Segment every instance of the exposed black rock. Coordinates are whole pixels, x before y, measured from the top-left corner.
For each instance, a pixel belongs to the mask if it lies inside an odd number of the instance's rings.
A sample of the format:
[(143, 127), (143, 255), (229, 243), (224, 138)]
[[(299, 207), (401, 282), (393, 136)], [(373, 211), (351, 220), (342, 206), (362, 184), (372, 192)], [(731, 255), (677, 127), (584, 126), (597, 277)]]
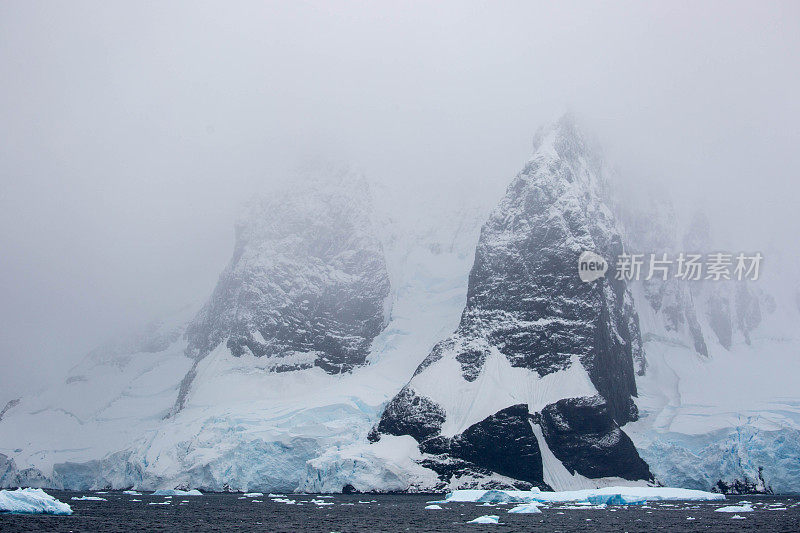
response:
[(730, 349), (732, 342), (733, 331), (730, 307), (730, 303), (727, 296), (714, 291), (708, 299), (707, 318), (710, 326), (716, 335), (721, 345), (726, 349)]
[(427, 398), (416, 394), (412, 389), (405, 387), (386, 407), (383, 415), (377, 427), (377, 431), (371, 432), (369, 437), (371, 441), (379, 440), (380, 434), (397, 435), (410, 435), (421, 443), (439, 434), (441, 426), (445, 419), (445, 413), (442, 408)]
[(302, 190), (283, 193), (253, 206), (250, 213), (237, 223), (234, 254), (208, 302), (187, 328), (187, 355), (200, 360), (223, 342), (235, 357), (247, 354), (276, 359), (271, 371), (280, 372), (317, 366), (331, 374), (347, 372), (364, 363), (372, 341), (382, 329), (388, 317), (386, 303), (390, 287), (382, 246), (372, 230), (367, 184), (344, 177), (332, 183), (315, 182)]
[(545, 407), (537, 418), (548, 446), (553, 453), (571, 473), (578, 473), (589, 478), (608, 477), (620, 477), (630, 480), (652, 479), (652, 476), (647, 465), (639, 456), (631, 440), (620, 428), (611, 415), (607, 405), (601, 397), (564, 399)]
[(774, 493), (772, 487), (767, 484), (763, 476), (763, 467), (759, 467), (758, 472), (758, 479), (755, 481), (751, 481), (745, 476), (742, 480), (736, 479), (730, 482), (719, 480), (712, 489), (713, 492), (717, 492), (728, 495), (763, 494), (770, 495)]
[(466, 460), (502, 475), (540, 485), (543, 478), (542, 459), (538, 444), (530, 424), (530, 416), (526, 404), (520, 404), (502, 410), (478, 423), (471, 426), (465, 431), (451, 439), (449, 445), (449, 453), (453, 456)]
[(0, 420), (1, 422), (6, 413), (12, 409), (19, 404), (21, 398), (17, 398), (9, 401), (6, 404), (0, 412)]

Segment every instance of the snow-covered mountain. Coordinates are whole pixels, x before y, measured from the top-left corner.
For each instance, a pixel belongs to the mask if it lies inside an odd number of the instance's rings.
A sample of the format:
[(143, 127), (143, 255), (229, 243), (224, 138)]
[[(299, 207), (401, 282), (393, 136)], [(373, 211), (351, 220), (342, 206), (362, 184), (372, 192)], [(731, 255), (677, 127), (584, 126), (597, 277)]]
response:
[(469, 282), (466, 306), (456, 333), (436, 345), (407, 386), (389, 403), (371, 439), (378, 440), (384, 435), (410, 435), (420, 444), (420, 450), (431, 456), (425, 463), (447, 484), (457, 478), (495, 473), (534, 484), (563, 487), (569, 477), (616, 477), (631, 480), (649, 480), (651, 474), (620, 425), (636, 419), (633, 355), (640, 357), (638, 319), (624, 282), (609, 277), (585, 284), (577, 275), (578, 257), (587, 249), (606, 257), (618, 256), (623, 246), (610, 210), (599, 200), (603, 168), (568, 118), (538, 137), (534, 156), (512, 183), (482, 229)]
[(94, 351), (58, 387), (0, 405), (0, 486), (45, 486), (71, 488), (199, 488), (211, 490), (430, 490), (482, 486), (547, 486), (557, 489), (656, 482), (699, 489), (748, 482), (782, 491), (800, 490), (800, 399), (795, 382), (800, 373), (800, 297), (789, 261), (766, 249), (762, 279), (753, 282), (619, 281), (611, 274), (586, 284), (577, 276), (578, 255), (589, 249), (610, 260), (623, 250), (647, 253), (723, 250), (708, 220), (677, 214), (664, 196), (622, 186), (593, 143), (567, 117), (539, 132), (532, 157), (502, 195), (460, 190), (448, 198), (410, 199), (383, 184), (371, 187), (354, 172), (330, 170), (249, 206), (237, 224), (233, 257), (207, 301)]
[[(317, 177), (251, 206), (238, 221), (234, 254), (207, 303), (198, 311), (189, 310), (92, 353), (56, 388), (8, 404), (0, 424), (0, 484), (80, 488), (192, 486), (214, 490), (237, 489), (295, 490), (306, 478), (307, 462), (332, 449), (365, 440), (385, 404), (399, 391), (434, 344), (456, 326), (465, 299), (466, 281), (480, 225), (489, 207), (480, 202), (469, 204), (455, 196), (451, 203), (419, 202), (411, 206), (400, 204), (385, 190), (379, 199), (372, 198), (363, 180), (355, 173), (324, 169)], [(405, 481), (386, 481), (399, 490)]]

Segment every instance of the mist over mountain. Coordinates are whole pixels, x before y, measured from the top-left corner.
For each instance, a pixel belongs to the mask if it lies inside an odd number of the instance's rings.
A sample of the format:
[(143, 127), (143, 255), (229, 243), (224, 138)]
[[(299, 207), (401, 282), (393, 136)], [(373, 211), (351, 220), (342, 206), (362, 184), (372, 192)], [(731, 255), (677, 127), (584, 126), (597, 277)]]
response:
[[(798, 6), (793, 3), (625, 3), (609, 6), (525, 4), (236, 3), (223, 10), (209, 3), (127, 4), (8, 2), (0, 6), (0, 133), (0, 485), (75, 489), (200, 489), (214, 491), (439, 491), (474, 488), (563, 490), (662, 484), (703, 490), (800, 492), (800, 404), (796, 384), (800, 371), (800, 223), (796, 217), (800, 104)], [(727, 262), (728, 276), (680, 276), (686, 255)], [(642, 258), (642, 275), (618, 275), (618, 260)], [(591, 281), (580, 276), (579, 258), (589, 251), (594, 260)], [(648, 268), (657, 256), (677, 270), (663, 275)], [(764, 260), (737, 279), (745, 257)]]

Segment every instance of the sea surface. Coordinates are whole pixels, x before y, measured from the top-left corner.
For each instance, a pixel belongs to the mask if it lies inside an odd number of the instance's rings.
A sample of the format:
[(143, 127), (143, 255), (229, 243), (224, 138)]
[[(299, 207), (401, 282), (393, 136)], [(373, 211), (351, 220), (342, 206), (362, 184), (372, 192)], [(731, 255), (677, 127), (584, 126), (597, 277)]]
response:
[[(195, 497), (136, 495), (118, 493), (46, 491), (72, 506), (73, 516), (56, 516), (0, 514), (0, 531), (105, 532), (149, 531), (322, 532), (425, 532), (474, 531), (509, 532), (532, 531), (565, 532), (587, 531), (610, 532), (692, 531), (715, 532), (745, 531), (800, 532), (800, 497), (758, 496), (728, 497), (726, 502), (651, 502), (645, 505), (590, 508), (572, 505), (552, 505), (542, 508), (542, 514), (509, 514), (512, 504), (490, 506), (472, 503), (441, 503), (442, 510), (426, 510), (429, 501), (442, 499), (443, 495), (338, 495), (334, 496), (304, 495), (281, 495), (246, 497), (240, 494), (207, 494)], [(727, 505), (737, 505), (742, 501), (751, 502), (754, 512), (722, 513), (714, 510)], [(467, 522), (483, 515), (499, 516), (499, 524), (480, 525)], [(83, 496), (101, 497), (107, 501), (71, 500)]]

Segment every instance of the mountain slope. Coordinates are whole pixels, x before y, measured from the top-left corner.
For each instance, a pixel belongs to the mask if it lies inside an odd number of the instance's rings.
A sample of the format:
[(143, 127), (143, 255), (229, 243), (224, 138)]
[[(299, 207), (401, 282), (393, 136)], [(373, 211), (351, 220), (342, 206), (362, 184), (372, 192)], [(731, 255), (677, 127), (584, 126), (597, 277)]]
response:
[(568, 117), (540, 134), (534, 156), (515, 179), (483, 227), (470, 276), (467, 303), (455, 333), (435, 346), (403, 391), (390, 402), (371, 437), (375, 442), (385, 435), (409, 435), (417, 441), (422, 452), (432, 456), (426, 464), (447, 484), (456, 478), (491, 472), (540, 486), (560, 484), (543, 465), (541, 448), (546, 448), (575, 475), (591, 478), (613, 477), (644, 481), (651, 477), (647, 467), (620, 426), (636, 418), (633, 359), (640, 345), (636, 314), (624, 283), (607, 277), (585, 284), (577, 275), (578, 256), (588, 249), (608, 258), (623, 251), (611, 211), (599, 200), (604, 183), (602, 163)]

